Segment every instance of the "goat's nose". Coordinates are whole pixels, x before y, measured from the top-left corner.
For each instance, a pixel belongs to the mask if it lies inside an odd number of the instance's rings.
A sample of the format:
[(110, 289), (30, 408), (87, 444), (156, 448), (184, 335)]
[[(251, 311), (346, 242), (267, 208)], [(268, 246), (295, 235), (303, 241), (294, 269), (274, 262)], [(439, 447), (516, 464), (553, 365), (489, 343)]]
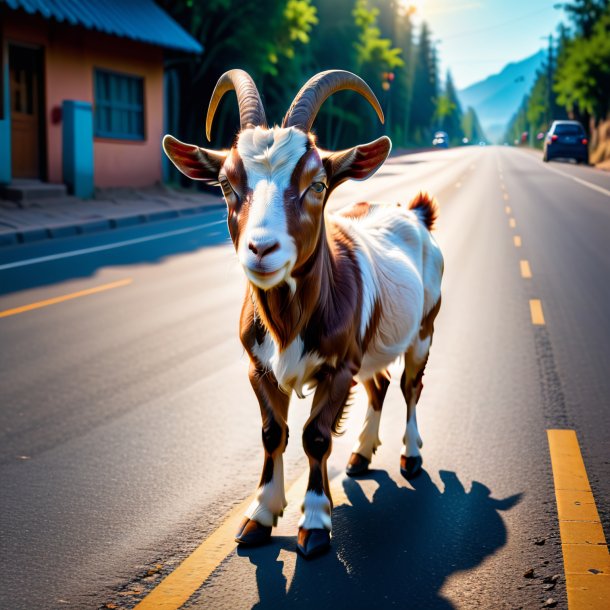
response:
[(279, 249), (279, 242), (272, 238), (268, 238), (268, 239), (250, 240), (248, 244), (248, 249), (261, 258)]

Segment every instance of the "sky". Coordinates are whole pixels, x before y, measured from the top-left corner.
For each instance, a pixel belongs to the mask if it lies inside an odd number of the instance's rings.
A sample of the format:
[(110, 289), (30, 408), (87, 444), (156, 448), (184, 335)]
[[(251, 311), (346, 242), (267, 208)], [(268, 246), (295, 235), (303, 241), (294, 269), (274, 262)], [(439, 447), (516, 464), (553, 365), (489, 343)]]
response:
[(554, 33), (560, 21), (566, 21), (562, 10), (553, 7), (559, 0), (404, 0), (404, 4), (410, 4), (416, 7), (415, 23), (425, 20), (431, 28), (433, 38), (437, 43), (442, 74), (449, 68), (457, 88), (461, 89), (490, 75), (498, 72), (509, 62), (526, 58), (548, 45), (548, 35)]

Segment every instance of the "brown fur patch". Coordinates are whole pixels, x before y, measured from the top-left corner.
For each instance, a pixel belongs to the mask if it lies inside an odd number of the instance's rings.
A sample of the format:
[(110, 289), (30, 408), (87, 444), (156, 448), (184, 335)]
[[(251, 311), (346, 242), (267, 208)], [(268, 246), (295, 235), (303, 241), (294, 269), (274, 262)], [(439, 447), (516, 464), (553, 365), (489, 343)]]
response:
[(363, 382), (363, 384), (367, 393), (370, 404), (375, 411), (381, 411), (386, 394), (390, 384), (390, 379), (389, 372), (387, 371), (384, 373), (376, 373), (373, 378)]
[(438, 217), (438, 204), (436, 200), (427, 193), (421, 192), (413, 198), (409, 204), (409, 209), (415, 212), (426, 227), (431, 231), (434, 229), (434, 225)]
[(360, 218), (366, 216), (369, 212), (371, 208), (370, 204), (366, 202), (360, 202), (347, 207), (342, 209), (338, 211), (339, 215), (351, 218)]

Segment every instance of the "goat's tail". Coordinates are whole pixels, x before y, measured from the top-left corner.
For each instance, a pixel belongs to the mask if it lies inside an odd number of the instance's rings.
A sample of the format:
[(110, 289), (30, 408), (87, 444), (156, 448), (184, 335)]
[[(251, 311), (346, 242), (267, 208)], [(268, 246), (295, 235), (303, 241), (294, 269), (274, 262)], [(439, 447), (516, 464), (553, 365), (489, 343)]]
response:
[(421, 192), (413, 198), (409, 204), (409, 209), (415, 212), (424, 225), (431, 231), (434, 227), (435, 222), (438, 217), (438, 205), (435, 199), (427, 193)]

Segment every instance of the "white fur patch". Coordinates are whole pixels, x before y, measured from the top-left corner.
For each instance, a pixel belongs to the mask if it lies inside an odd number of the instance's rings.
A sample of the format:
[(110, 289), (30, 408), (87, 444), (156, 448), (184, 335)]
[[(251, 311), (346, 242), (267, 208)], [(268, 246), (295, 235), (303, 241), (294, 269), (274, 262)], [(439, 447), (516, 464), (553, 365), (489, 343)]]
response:
[(403, 446), (401, 454), (407, 457), (420, 455), (420, 450), (423, 445), (421, 437), (419, 433), (417, 423), (415, 398), (413, 398), (412, 411), (412, 418), (407, 419), (407, 423), (404, 437), (403, 438)]
[(304, 386), (311, 382), (315, 373), (325, 360), (316, 352), (303, 353), (304, 346), (302, 339), (298, 337), (282, 351), (274, 341), (268, 332), (262, 344), (255, 343), (253, 350), (256, 357), (268, 368), (272, 370), (281, 388), (287, 393), (294, 390), (300, 398), (304, 398)]
[(245, 516), (265, 526), (273, 526), (277, 524), (278, 517), (282, 515), (283, 511), (287, 504), (284, 488), (283, 459), (281, 454), (274, 457), (273, 472), (273, 477), (271, 481), (258, 489), (256, 496), (246, 511)]
[(363, 427), (357, 441), (354, 446), (353, 452), (361, 455), (370, 461), (375, 451), (381, 444), (378, 434), (381, 415), (381, 411), (376, 411), (373, 407), (369, 405), (364, 422)]
[(393, 361), (404, 355), (417, 336), (423, 316), (432, 309), (440, 296), (440, 283), (443, 263), (440, 251), (430, 234), (414, 213), (403, 207), (378, 204), (371, 204), (369, 213), (356, 219), (339, 215), (329, 215), (329, 221), (339, 225), (349, 236), (355, 246), (363, 287), (363, 312), (359, 335), (363, 336), (370, 321), (376, 298), (381, 305), (381, 317), (377, 331), (365, 352), (357, 380), (370, 379), (376, 372), (386, 369)]
[(318, 494), (312, 491), (307, 491), (302, 508), (303, 514), (297, 526), (307, 529), (321, 529), (332, 530), (331, 513), (331, 505), (329, 499), (323, 494)]
[[(243, 130), (238, 139), (237, 148), (245, 169), (248, 185), (253, 191), (246, 227), (239, 239), (238, 250), (238, 257), (250, 281), (262, 288), (267, 289), (289, 279), (297, 257), (297, 249), (293, 239), (288, 230), (284, 198), (285, 189), (289, 186), (290, 178), (298, 161), (306, 151), (307, 136), (294, 128), (283, 129), (278, 127), (272, 129), (256, 128)], [(279, 248), (264, 257), (266, 272), (278, 271), (277, 276), (264, 280), (251, 272), (259, 263), (256, 256), (248, 247), (251, 242), (268, 243), (279, 243)]]

